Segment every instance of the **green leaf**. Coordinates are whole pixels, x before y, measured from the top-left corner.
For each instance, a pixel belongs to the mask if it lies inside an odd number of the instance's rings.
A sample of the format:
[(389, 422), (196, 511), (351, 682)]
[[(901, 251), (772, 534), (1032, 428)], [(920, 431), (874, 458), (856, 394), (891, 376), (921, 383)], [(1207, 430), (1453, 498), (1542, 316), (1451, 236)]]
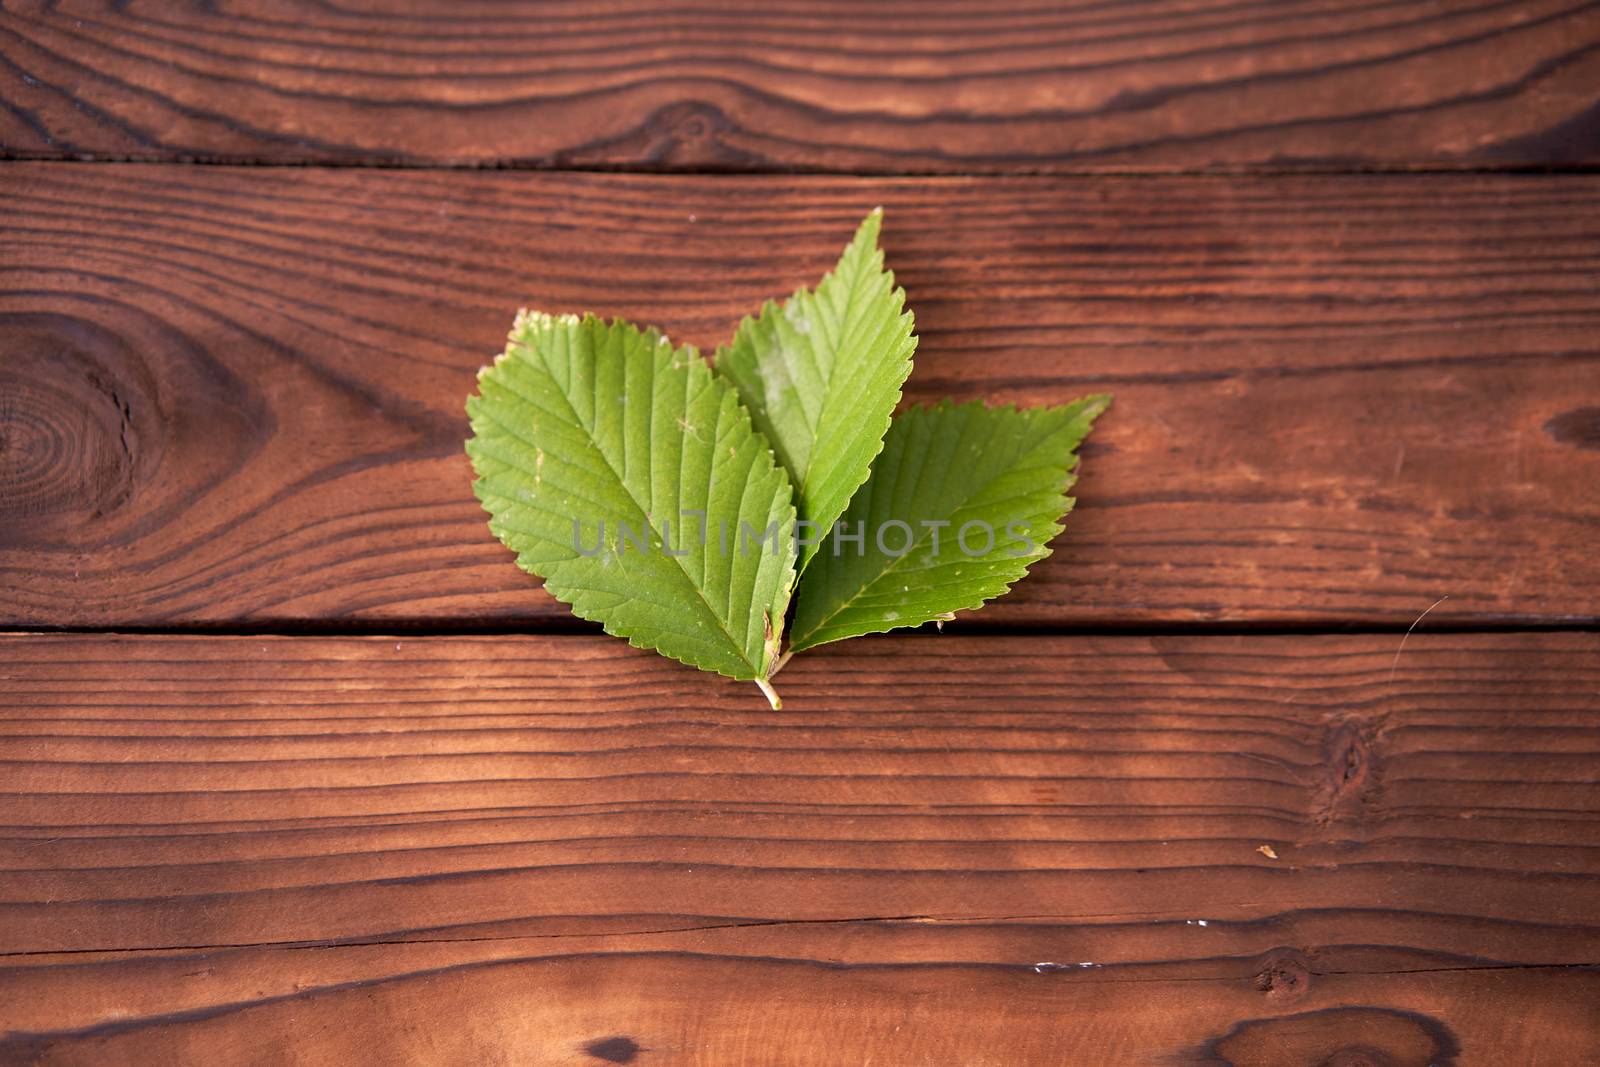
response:
[(990, 408), (978, 403), (912, 408), (895, 418), (869, 480), (854, 497), (844, 517), (845, 532), (864, 534), (862, 546), (842, 538), (827, 538), (800, 583), (790, 645), (792, 652), (850, 637), (947, 618), (1005, 593), (1033, 562), (1049, 554), (1048, 542), (1062, 530), (1060, 520), (1074, 503), (1065, 493), (1074, 480), (1075, 450), (1111, 398), (1095, 395), (1061, 407), (1032, 409)]
[[(716, 367), (737, 389), (758, 430), (767, 437), (795, 487), (799, 519), (830, 531), (857, 489), (865, 482), (900, 397), (916, 344), (911, 313), (904, 311), (905, 291), (895, 287), (893, 274), (885, 270), (877, 241), (882, 215), (880, 208), (867, 216), (836, 266), (813, 291), (800, 290), (781, 305), (768, 301), (757, 318), (744, 318), (731, 345), (718, 351)], [(800, 569), (804, 571), (814, 549), (801, 548)]]
[[(504, 354), (479, 374), (479, 393), (467, 402), (473, 433), (466, 446), (476, 474), (475, 492), (491, 516), (490, 529), (517, 554), (518, 565), (544, 579), (547, 591), (612, 634), (697, 667), (766, 686), (794, 581), (793, 494), (787, 478), (730, 388), (691, 347), (674, 348), (662, 334), (620, 322), (523, 312), (519, 316)], [(770, 541), (757, 542), (775, 524)]]

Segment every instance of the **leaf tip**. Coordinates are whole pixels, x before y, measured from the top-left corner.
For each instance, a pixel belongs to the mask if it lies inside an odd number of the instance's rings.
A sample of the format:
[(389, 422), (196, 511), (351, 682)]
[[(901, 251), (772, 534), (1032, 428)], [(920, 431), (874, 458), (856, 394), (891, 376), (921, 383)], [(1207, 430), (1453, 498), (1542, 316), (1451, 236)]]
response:
[(879, 206), (869, 211), (859, 225), (853, 243), (876, 249), (883, 215), (883, 208)]

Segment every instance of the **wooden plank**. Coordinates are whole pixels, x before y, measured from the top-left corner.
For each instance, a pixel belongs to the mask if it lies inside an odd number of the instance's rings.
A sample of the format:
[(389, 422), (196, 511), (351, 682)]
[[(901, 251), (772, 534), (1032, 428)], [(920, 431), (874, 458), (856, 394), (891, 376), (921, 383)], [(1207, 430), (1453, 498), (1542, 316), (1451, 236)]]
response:
[(1428, 622), (1570, 622), (1600, 618), (1600, 557), (1590, 550), (1600, 516), (1600, 230), (1600, 178), (1514, 177), (1012, 180), (701, 178), (14, 164), (0, 171), (5, 259), (0, 275), (0, 618), (15, 625), (279, 624), (328, 620), (568, 625), (572, 617), (511, 564), (469, 491), (463, 403), (519, 303), (631, 316), (710, 348), (752, 307), (821, 275), (862, 212), (887, 203), (886, 251), (910, 294), (922, 340), (907, 395), (1047, 404), (1106, 389), (1118, 397), (1087, 449), (1077, 510), (1051, 558), (979, 620), (1029, 626), (1230, 622), (1407, 625), (1443, 596)]
[(1245, 5), (1187, 0), (976, 7), (956, 0), (751, 4), (445, 2), (408, 3), (400, 14), (291, 0), (237, 7), (22, 0), (0, 10), (0, 150), (14, 156), (303, 162), (510, 163), (555, 167), (923, 172), (1590, 164), (1600, 160), (1600, 9), (1579, 0), (1410, 4), (1284, 2)]
[(747, 308), (820, 274), (867, 205), (891, 203), (889, 248), (923, 333), (909, 395), (1056, 404), (1098, 389), (1118, 394), (1087, 454), (1078, 510), (1055, 555), (983, 618), (993, 622), (1374, 621), (1405, 625), (1441, 596), (1433, 621), (1562, 621), (1600, 617), (1600, 558), (1589, 550), (1600, 515), (1599, 231), (1575, 223), (1600, 211), (1600, 179), (1279, 179), (1275, 181), (814, 181), (218, 170), (17, 165), (0, 175), (12, 212), (0, 305), (11, 356), (0, 369), (8, 462), (0, 528), (4, 617), (20, 624), (108, 625), (330, 619), (571, 619), (508, 560), (470, 495), (462, 404), (519, 302), (637, 317), (711, 347)]
[(797, 658), (784, 674), (788, 711), (769, 714), (756, 693), (598, 637), (277, 639), (19, 635), (0, 638), (0, 984), (0, 1058), (69, 1063), (239, 1060), (464, 1062), (511, 1047), (536, 1062), (1041, 1062), (1203, 1063), (1574, 1064), (1600, 1055), (1600, 926), (1599, 634), (1531, 634), (1342, 637), (880, 638)]

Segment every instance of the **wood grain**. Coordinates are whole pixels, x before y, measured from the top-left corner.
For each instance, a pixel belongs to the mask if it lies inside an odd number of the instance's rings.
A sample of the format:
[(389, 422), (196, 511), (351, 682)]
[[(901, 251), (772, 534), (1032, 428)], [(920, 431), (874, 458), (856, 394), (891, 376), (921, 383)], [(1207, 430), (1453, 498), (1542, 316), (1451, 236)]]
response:
[(753, 689), (691, 672), (611, 640), (583, 637), (273, 639), (14, 635), (0, 639), (0, 990), (0, 1059), (47, 1063), (202, 1062), (622, 1062), (1356, 1064), (1578, 1064), (1600, 1056), (1600, 833), (1599, 634), (1534, 634), (1334, 637), (876, 638), (797, 658), (784, 674), (788, 711), (770, 714)]
[(296, 162), (511, 163), (548, 167), (894, 172), (1594, 164), (1600, 156), (1600, 6), (1577, 0), (1447, 0), (1435, 3), (1171, 0), (975, 6), (955, 0), (834, 0), (822, 3), (491, 2), (334, 5), (298, 0), (264, 3), (114, 3), (109, 0), (10, 0), (0, 14), (0, 151), (13, 156)]
[(887, 204), (886, 253), (909, 292), (922, 339), (907, 395), (1054, 404), (1097, 390), (1117, 395), (1086, 451), (1077, 509), (1052, 558), (978, 618), (991, 625), (1352, 624), (1404, 627), (1436, 601), (1429, 623), (1590, 623), (1600, 617), (1600, 346), (1600, 179), (1592, 177), (850, 180), (13, 164), (0, 172), (5, 253), (0, 286), (0, 616), (14, 625), (136, 626), (386, 622), (422, 625), (567, 625), (571, 616), (510, 563), (469, 491), (463, 402), (520, 304), (630, 316), (709, 348), (728, 336), (740, 315), (819, 276), (871, 205)]

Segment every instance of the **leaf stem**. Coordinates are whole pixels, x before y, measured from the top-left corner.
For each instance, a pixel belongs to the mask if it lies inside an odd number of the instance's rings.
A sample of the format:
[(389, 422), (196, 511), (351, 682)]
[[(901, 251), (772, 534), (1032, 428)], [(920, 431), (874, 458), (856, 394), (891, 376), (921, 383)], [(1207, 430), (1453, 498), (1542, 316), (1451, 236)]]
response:
[(778, 657), (768, 675), (769, 679), (770, 678), (780, 672), (793, 656), (795, 650), (791, 649), (785, 651)]
[(767, 698), (771, 706), (772, 710), (782, 710), (782, 702), (780, 696), (767, 679), (757, 678), (755, 682), (762, 692)]

